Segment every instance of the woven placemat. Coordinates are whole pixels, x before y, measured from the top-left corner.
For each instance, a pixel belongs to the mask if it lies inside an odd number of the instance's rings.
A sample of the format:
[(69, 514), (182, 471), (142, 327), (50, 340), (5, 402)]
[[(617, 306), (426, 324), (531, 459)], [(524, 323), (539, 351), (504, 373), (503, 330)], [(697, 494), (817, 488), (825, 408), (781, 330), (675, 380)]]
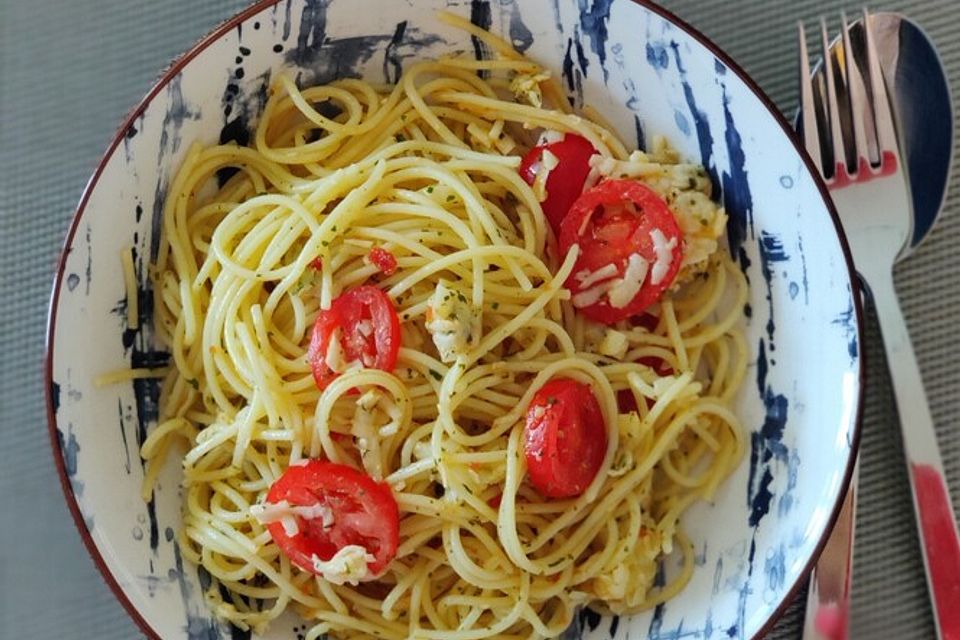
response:
[[(98, 575), (75, 530), (64, 503), (49, 452), (42, 382), (44, 324), (55, 262), (68, 223), (85, 182), (123, 116), (147, 90), (165, 64), (215, 25), (248, 4), (243, 0), (134, 0), (0, 0), (0, 300), (0, 437), (0, 638), (137, 638), (140, 634)], [(866, 397), (852, 625), (854, 638), (934, 638), (911, 509), (898, 426), (875, 319), (870, 317), (865, 351), (870, 381)], [(897, 282), (923, 374), (955, 498), (960, 494), (960, 346), (952, 337), (951, 320), (960, 314), (960, 262), (954, 258), (954, 247), (960, 246), (960, 187), (955, 184), (948, 195), (945, 214), (927, 243), (897, 271)], [(751, 74), (786, 114), (797, 105), (795, 21), (813, 22), (821, 13), (830, 13), (831, 30), (836, 32), (840, 7), (856, 14), (861, 2), (829, 0), (663, 0), (663, 4), (711, 37)], [(902, 11), (924, 26), (939, 48), (954, 86), (960, 86), (960, 31), (955, 0), (875, 1), (870, 9)], [(776, 639), (799, 638), (803, 594), (769, 636)]]

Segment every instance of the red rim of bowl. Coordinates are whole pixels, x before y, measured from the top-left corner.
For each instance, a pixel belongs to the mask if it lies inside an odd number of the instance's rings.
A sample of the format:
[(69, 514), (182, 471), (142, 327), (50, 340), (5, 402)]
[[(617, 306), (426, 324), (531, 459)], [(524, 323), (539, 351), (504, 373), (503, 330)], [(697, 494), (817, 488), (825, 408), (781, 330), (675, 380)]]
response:
[[(48, 429), (54, 460), (68, 507), (87, 550), (108, 586), (128, 613), (148, 637), (159, 640), (160, 636), (143, 617), (118, 583), (106, 563), (86, 526), (67, 474), (59, 437), (53, 389), (53, 353), (57, 310), (67, 258), (88, 201), (113, 153), (121, 143), (127, 130), (152, 102), (157, 95), (189, 62), (239, 24), (277, 4), (281, 0), (260, 0), (217, 26), (185, 52), (171, 62), (150, 90), (127, 115), (85, 187), (67, 233), (58, 262), (49, 306), (44, 359), (44, 375)], [(667, 10), (648, 0), (631, 0), (677, 26), (695, 39), (729, 69), (754, 93), (781, 128), (800, 156), (813, 179), (828, 210), (841, 246), (847, 268), (856, 320), (857, 342), (862, 345), (863, 331), (863, 314), (860, 283), (854, 269), (852, 257), (838, 214), (824, 182), (801, 142), (774, 103), (734, 60), (696, 28)], [(768, 633), (793, 601), (819, 557), (838, 517), (845, 493), (843, 489), (849, 485), (860, 442), (862, 409), (865, 384), (864, 358), (861, 351), (858, 366), (859, 385), (852, 427), (852, 444), (841, 487), (836, 498), (826, 527), (805, 566), (770, 617), (752, 638), (758, 640)]]

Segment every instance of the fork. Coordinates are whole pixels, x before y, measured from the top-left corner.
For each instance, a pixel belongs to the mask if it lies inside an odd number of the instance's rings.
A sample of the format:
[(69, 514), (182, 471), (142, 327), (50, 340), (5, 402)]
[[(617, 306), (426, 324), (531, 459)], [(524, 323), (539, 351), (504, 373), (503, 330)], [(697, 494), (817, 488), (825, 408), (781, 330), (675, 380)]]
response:
[[(803, 24), (799, 26), (800, 44), (802, 131), (805, 148), (824, 179), (841, 221), (858, 271), (878, 316), (898, 410), (914, 508), (937, 636), (942, 640), (960, 640), (960, 541), (933, 424), (920, 373), (894, 287), (892, 266), (912, 233), (912, 208), (908, 181), (899, 148), (892, 107), (879, 62), (868, 12), (864, 11), (865, 54), (858, 58), (850, 43), (846, 19), (842, 14), (842, 53), (836, 56), (830, 54), (825, 21), (821, 20), (820, 34), (823, 48), (823, 73), (816, 77), (811, 73)], [(845, 637), (846, 614), (849, 574), (844, 572), (845, 586), (839, 606), (843, 630), (837, 634), (827, 631), (827, 637)], [(849, 572), (850, 557), (848, 552), (843, 570)], [(838, 603), (818, 602), (822, 605), (837, 607)]]

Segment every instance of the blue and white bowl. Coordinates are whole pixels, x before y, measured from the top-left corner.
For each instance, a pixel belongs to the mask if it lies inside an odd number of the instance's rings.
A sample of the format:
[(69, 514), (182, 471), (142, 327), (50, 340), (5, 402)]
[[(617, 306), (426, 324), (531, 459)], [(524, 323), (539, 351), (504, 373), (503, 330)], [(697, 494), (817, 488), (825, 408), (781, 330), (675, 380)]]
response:
[[(47, 374), (51, 438), (68, 502), (92, 556), (115, 593), (148, 635), (165, 638), (234, 638), (245, 635), (215, 622), (204, 603), (202, 581), (195, 567), (183, 563), (174, 536), (180, 521), (179, 466), (171, 458), (151, 503), (142, 502), (139, 491), (144, 471), (137, 451), (157, 414), (157, 383), (147, 380), (100, 389), (92, 381), (101, 372), (164, 363), (152, 336), (146, 271), (157, 244), (159, 214), (167, 185), (191, 142), (248, 141), (272, 76), (291, 69), (304, 82), (321, 83), (349, 75), (390, 83), (409, 62), (460, 51), (483, 56), (482, 46), (434, 19), (436, 9), (450, 8), (507, 37), (520, 50), (551, 68), (570, 94), (600, 110), (627, 140), (642, 148), (654, 134), (664, 134), (684, 156), (709, 168), (730, 216), (730, 247), (750, 281), (750, 304), (744, 322), (752, 357), (751, 371), (734, 408), (748, 430), (749, 454), (711, 504), (697, 504), (684, 517), (684, 526), (696, 545), (696, 570), (690, 584), (670, 602), (635, 617), (606, 618), (584, 611), (566, 635), (571, 638), (756, 637), (769, 627), (802, 582), (828, 532), (852, 468), (862, 388), (859, 297), (852, 276), (850, 258), (826, 192), (772, 104), (728, 57), (694, 30), (653, 4), (623, 0), (570, 0), (491, 1), (266, 0), (230, 20), (175, 62), (123, 125), (83, 195), (68, 235), (53, 294), (49, 323)], [(125, 327), (126, 304), (119, 252), (133, 243), (136, 249), (141, 321), (138, 331)], [(291, 615), (274, 623), (264, 638), (294, 638), (300, 621)]]

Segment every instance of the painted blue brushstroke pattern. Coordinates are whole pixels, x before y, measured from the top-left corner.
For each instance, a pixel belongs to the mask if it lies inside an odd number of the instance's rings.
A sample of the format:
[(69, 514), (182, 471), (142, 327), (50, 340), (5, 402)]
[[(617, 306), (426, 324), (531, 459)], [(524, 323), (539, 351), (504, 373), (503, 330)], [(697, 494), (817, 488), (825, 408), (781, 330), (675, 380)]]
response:
[(610, 11), (612, 0), (593, 0), (589, 2), (585, 0), (578, 0), (578, 4), (580, 15), (579, 25), (582, 32), (589, 40), (591, 50), (598, 58), (605, 83), (608, 78), (608, 71), (605, 66), (606, 58), (606, 43), (608, 38), (607, 23), (610, 17)]
[(745, 273), (750, 263), (743, 246), (747, 236), (748, 226), (752, 236), (753, 230), (753, 204), (747, 172), (745, 168), (746, 157), (742, 147), (742, 140), (730, 110), (730, 98), (725, 86), (722, 85), (723, 91), (722, 96), (724, 119), (724, 136), (729, 164), (729, 171), (722, 172), (721, 181), (724, 205), (729, 218), (727, 226), (729, 246), (731, 255), (737, 257), (742, 269)]
[(402, 60), (398, 54), (397, 49), (402, 43), (407, 27), (407, 21), (401, 21), (396, 26), (392, 37), (386, 48), (383, 66), (383, 74), (385, 79), (388, 84), (394, 84), (398, 83), (402, 72)]
[[(694, 123), (700, 155), (700, 164), (704, 167), (711, 179), (713, 193), (718, 193), (720, 184), (713, 158), (713, 145), (714, 141), (708, 116), (697, 104), (696, 98), (687, 76), (687, 71), (682, 61), (679, 44), (675, 41), (671, 41), (670, 47), (673, 52), (679, 78), (684, 98)], [(733, 215), (729, 207), (727, 212), (732, 220)]]
[[(403, 59), (418, 49), (428, 47), (440, 41), (439, 36), (423, 33), (407, 25), (401, 28), (398, 24), (390, 33), (341, 38), (331, 38), (326, 34), (328, 1), (308, 0), (302, 14), (295, 47), (284, 53), (284, 58), (288, 65), (298, 67), (297, 83), (302, 86), (327, 84), (338, 79), (360, 77), (362, 68), (379, 55), (389, 55), (389, 60), (384, 67), (384, 81), (388, 83), (395, 81)], [(489, 4), (474, 1), (478, 7), (487, 6), (486, 10), (477, 9), (487, 21), (479, 25), (489, 27)], [(475, 48), (483, 54), (482, 43), (476, 39)]]
[(850, 292), (850, 297), (847, 309), (838, 315), (831, 323), (842, 328), (846, 336), (848, 354), (852, 363), (858, 357), (859, 351), (855, 312), (853, 304), (853, 296), (852, 289), (848, 288)]
[(761, 231), (759, 242), (759, 249), (761, 265), (761, 273), (766, 284), (765, 295), (768, 302), (769, 316), (766, 326), (771, 352), (774, 348), (773, 341), (774, 337), (775, 325), (772, 289), (775, 263), (789, 262), (790, 257), (786, 254), (781, 238), (769, 231)]
[[(485, 30), (489, 30), (492, 23), (492, 17), (490, 3), (485, 0), (471, 0), (470, 9), (470, 19), (471, 23)], [(475, 36), (471, 35), (471, 40), (474, 50), (474, 57), (478, 60), (484, 60), (491, 57), (486, 44), (481, 40)], [(483, 78), (486, 72), (480, 72)]]
[(770, 488), (773, 481), (772, 463), (774, 460), (787, 464), (789, 452), (783, 441), (784, 430), (786, 425), (789, 402), (785, 395), (774, 393), (768, 386), (763, 396), (766, 413), (763, 425), (759, 431), (751, 434), (750, 438), (751, 444), (750, 465), (747, 489), (747, 503), (750, 510), (748, 521), (751, 527), (757, 527), (761, 520), (769, 511), (773, 494)]
[(633, 117), (634, 123), (635, 135), (637, 150), (646, 151), (646, 138), (644, 128), (640, 117), (635, 113)]
[(786, 565), (785, 548), (782, 543), (769, 551), (764, 563), (764, 574), (766, 578), (766, 588), (775, 593), (780, 591), (783, 587), (785, 583), (786, 571)]
[(654, 69), (659, 71), (667, 69), (669, 65), (669, 55), (665, 46), (659, 42), (648, 42), (645, 48), (646, 60)]
[(520, 12), (519, 1), (515, 0), (509, 1), (505, 0), (501, 0), (501, 12), (509, 6), (509, 24), (508, 28), (510, 41), (513, 46), (518, 52), (523, 53), (533, 44), (534, 38), (532, 33), (523, 20)]

